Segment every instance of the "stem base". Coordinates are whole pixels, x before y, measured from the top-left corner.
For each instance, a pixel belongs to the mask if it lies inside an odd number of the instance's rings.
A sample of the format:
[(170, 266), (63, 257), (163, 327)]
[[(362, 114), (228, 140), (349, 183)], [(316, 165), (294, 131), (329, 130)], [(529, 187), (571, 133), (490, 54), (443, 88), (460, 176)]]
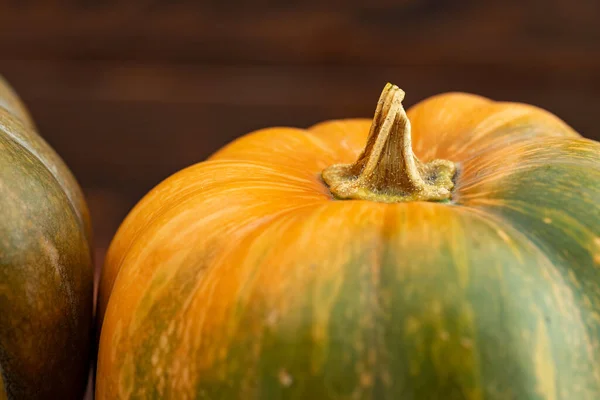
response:
[(378, 189), (369, 184), (368, 180), (352, 174), (353, 164), (339, 164), (328, 167), (322, 173), (322, 177), (333, 195), (339, 199), (345, 199), (364, 200), (388, 203), (419, 201), (442, 201), (450, 199), (452, 190), (454, 186), (453, 178), (456, 172), (455, 164), (446, 160), (434, 160), (422, 166), (424, 174), (423, 185), (407, 190), (396, 190), (392, 192)]
[(322, 177), (333, 195), (339, 199), (351, 199), (366, 200), (389, 203), (413, 201), (442, 201), (450, 199), (454, 185), (453, 178), (457, 169), (453, 162), (446, 160), (434, 160), (423, 164), (412, 152), (411, 124), (401, 103), (404, 98), (404, 92), (395, 85), (387, 84), (380, 97), (365, 148), (354, 164), (341, 164), (328, 167), (322, 173)]

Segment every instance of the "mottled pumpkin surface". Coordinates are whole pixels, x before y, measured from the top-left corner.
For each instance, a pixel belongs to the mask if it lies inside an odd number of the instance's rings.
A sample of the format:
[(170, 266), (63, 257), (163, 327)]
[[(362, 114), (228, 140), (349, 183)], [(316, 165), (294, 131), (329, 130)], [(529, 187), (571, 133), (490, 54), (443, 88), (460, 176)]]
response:
[(427, 99), (409, 110), (415, 154), (424, 162), (438, 157), (458, 163), (451, 202), (409, 202), (389, 204), (357, 200), (335, 200), (321, 179), (321, 171), (332, 164), (354, 162), (364, 148), (371, 120), (361, 119), (330, 121), (306, 129), (272, 128), (246, 135), (216, 153), (208, 160), (177, 173), (152, 190), (128, 215), (110, 247), (100, 287), (100, 316), (102, 324), (96, 393), (99, 399), (137, 398), (206, 399), (497, 399), (600, 400), (600, 143), (586, 140), (550, 113), (528, 105), (494, 102), (474, 95), (451, 93)]
[(93, 272), (89, 241), (91, 237), (89, 216), (82, 194), (75, 180), (58, 156), (35, 131), (34, 125), (20, 101), (8, 85), (0, 79), (0, 399), (73, 399), (81, 397), (86, 384), (89, 368), (93, 305)]

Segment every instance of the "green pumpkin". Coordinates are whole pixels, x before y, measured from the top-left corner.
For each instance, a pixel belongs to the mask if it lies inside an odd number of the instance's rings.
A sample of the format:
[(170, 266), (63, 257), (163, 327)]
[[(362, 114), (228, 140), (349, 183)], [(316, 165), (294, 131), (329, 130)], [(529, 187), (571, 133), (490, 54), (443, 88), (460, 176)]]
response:
[(93, 269), (91, 249), (91, 230), (89, 214), (81, 191), (73, 176), (60, 158), (36, 132), (35, 126), (23, 105), (12, 89), (0, 77), (0, 399), (75, 399), (83, 396), (88, 376), (92, 340), (93, 302)]

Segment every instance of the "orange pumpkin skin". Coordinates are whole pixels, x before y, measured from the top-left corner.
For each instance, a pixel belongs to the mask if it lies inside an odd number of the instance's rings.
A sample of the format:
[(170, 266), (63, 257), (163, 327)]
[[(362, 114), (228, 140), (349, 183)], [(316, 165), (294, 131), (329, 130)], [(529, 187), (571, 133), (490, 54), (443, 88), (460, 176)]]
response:
[(600, 144), (582, 138), (554, 115), (535, 107), (513, 103), (500, 103), (469, 94), (451, 93), (429, 98), (407, 111), (412, 124), (414, 153), (423, 161), (442, 157), (459, 165), (451, 203), (414, 202), (392, 203), (335, 200), (321, 179), (321, 171), (333, 164), (354, 162), (364, 147), (372, 120), (358, 119), (323, 122), (308, 129), (270, 128), (241, 137), (205, 161), (177, 173), (153, 189), (129, 214), (110, 245), (100, 285), (99, 314), (102, 322), (96, 393), (99, 399), (138, 398), (276, 399), (416, 398), (473, 399), (600, 399), (600, 160)]

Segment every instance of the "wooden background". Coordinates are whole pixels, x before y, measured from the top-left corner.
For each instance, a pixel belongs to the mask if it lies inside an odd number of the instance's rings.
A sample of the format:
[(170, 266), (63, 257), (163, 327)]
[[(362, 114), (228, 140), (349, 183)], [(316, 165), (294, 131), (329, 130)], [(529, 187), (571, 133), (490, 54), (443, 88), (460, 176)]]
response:
[(600, 113), (600, 1), (596, 0), (351, 0), (257, 1), (223, 0), (200, 1), (32, 0), (0, 0), (0, 70), (26, 101), (42, 133), (67, 162), (86, 191), (95, 225), (97, 266), (101, 266), (104, 253), (120, 221), (145, 192), (175, 171), (201, 160), (233, 138), (255, 129), (277, 125), (306, 126), (330, 118), (372, 116), (376, 100), (385, 81), (392, 81), (407, 91), (407, 106), (436, 93), (453, 90), (473, 92), (501, 100), (531, 102), (557, 114), (589, 138), (600, 139), (597, 120)]
[(600, 139), (596, 121), (600, 112), (600, 2), (596, 0), (507, 0), (494, 2), (477, 0), (352, 0), (338, 1), (310, 0), (265, 1), (215, 0), (210, 1), (6, 0), (0, 2), (0, 70), (26, 101), (42, 133), (72, 168), (87, 194), (95, 223), (97, 265), (101, 265), (105, 249), (122, 218), (142, 195), (161, 180), (181, 168), (202, 160), (228, 141), (251, 130), (274, 125), (307, 126), (324, 119), (373, 115), (375, 102), (384, 83), (389, 80), (406, 89), (408, 106), (430, 95), (449, 90), (470, 91), (497, 99), (529, 102), (551, 110), (588, 137)]

